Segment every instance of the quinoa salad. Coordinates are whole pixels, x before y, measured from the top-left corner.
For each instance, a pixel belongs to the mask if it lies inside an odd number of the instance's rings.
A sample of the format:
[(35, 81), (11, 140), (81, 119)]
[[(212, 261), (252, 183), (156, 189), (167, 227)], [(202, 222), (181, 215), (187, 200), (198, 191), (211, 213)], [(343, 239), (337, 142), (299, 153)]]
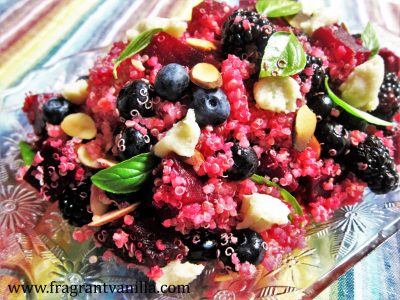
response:
[(261, 267), (270, 272), (280, 266), (284, 255), (306, 246), (305, 236), (308, 225), (329, 220), (336, 209), (362, 201), (364, 190), (368, 189), (377, 194), (385, 194), (397, 189), (399, 184), (400, 146), (400, 58), (392, 51), (379, 45), (378, 35), (370, 23), (361, 34), (352, 34), (329, 8), (313, 8), (308, 2), (262, 0), (252, 1), (241, 7), (233, 7), (224, 2), (207, 0), (194, 7), (190, 21), (162, 18), (142, 19), (136, 27), (128, 31), (125, 40), (113, 43), (107, 54), (97, 59), (88, 73), (53, 93), (27, 94), (23, 108), (36, 136), (20, 144), (25, 166), (18, 171), (17, 178), (30, 184), (50, 202), (56, 202), (64, 219), (75, 228), (73, 238), (81, 243), (93, 237), (107, 259), (113, 258), (122, 264), (138, 267), (157, 284), (190, 284), (209, 263), (219, 270), (251, 279)]

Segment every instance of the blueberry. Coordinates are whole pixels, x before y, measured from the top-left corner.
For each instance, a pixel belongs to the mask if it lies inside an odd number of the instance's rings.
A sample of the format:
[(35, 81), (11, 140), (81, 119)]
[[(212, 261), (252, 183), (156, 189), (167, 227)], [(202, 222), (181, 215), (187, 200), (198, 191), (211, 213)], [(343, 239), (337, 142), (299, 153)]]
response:
[(172, 101), (176, 101), (180, 99), (184, 94), (189, 84), (189, 76), (187, 70), (181, 65), (172, 63), (163, 67), (158, 73), (156, 77), (155, 82), (154, 88), (156, 93), (163, 98)]
[(359, 130), (365, 132), (368, 126), (368, 123), (362, 119), (358, 118), (351, 114), (340, 108), (338, 108), (340, 113), (339, 114), (336, 121), (344, 126), (346, 129), (351, 130)]
[(211, 232), (205, 229), (198, 229), (200, 230), (195, 230), (191, 232), (183, 237), (183, 242), (189, 249), (187, 257), (190, 261), (195, 261), (193, 262), (201, 261), (205, 261), (212, 260), (217, 258), (217, 247), (218, 245), (217, 240), (217, 236)]
[(309, 99), (308, 98), (307, 104), (310, 109), (318, 116), (323, 119), (330, 115), (331, 111), (334, 106), (333, 102), (329, 96), (325, 94), (321, 93), (320, 93), (312, 95)]
[(224, 92), (220, 89), (216, 89), (208, 90), (200, 88), (196, 88), (193, 93), (193, 97), (192, 106), (195, 110), (196, 120), (200, 127), (203, 127), (207, 125), (218, 126), (225, 122), (229, 116), (230, 112), (230, 105)]
[(44, 103), (42, 109), (43, 113), (43, 117), (45, 121), (53, 125), (58, 125), (62, 122), (65, 117), (73, 112), (73, 108), (74, 108), (73, 104), (67, 100), (61, 97), (57, 97), (59, 98), (53, 98)]
[(151, 144), (150, 143), (150, 139), (148, 135), (144, 135), (137, 130), (133, 128), (129, 127), (122, 130), (120, 134), (118, 135), (116, 140), (119, 153), (119, 158), (122, 160), (126, 160), (135, 156), (142, 153), (150, 151)]
[(328, 123), (324, 122), (322, 123), (318, 123), (315, 133), (315, 135), (320, 143), (322, 148), (322, 154), (326, 157), (338, 157), (344, 153), (348, 148), (350, 144), (349, 133), (342, 125), (334, 122), (330, 122)]
[(89, 78), (89, 75), (82, 75), (78, 77), (77, 80), (77, 81), (80, 80), (86, 80), (86, 82)]
[(218, 259), (224, 263), (225, 267), (231, 267), (234, 271), (234, 265), (232, 262), (232, 254), (236, 253), (237, 257), (241, 263), (248, 262), (254, 265), (258, 265), (263, 259), (265, 254), (265, 250), (263, 246), (263, 240), (261, 236), (256, 232), (252, 230), (248, 229), (243, 229), (241, 230), (237, 230), (230, 233), (224, 233), (220, 235), (218, 242)]
[(252, 147), (245, 148), (241, 147), (236, 142), (231, 149), (233, 157), (234, 164), (230, 170), (226, 174), (230, 180), (242, 180), (249, 177), (255, 173), (259, 165), (259, 160), (256, 153)]
[(126, 120), (130, 120), (135, 113), (139, 113), (142, 117), (149, 117), (154, 115), (155, 113), (153, 109), (152, 92), (148, 83), (143, 80), (135, 80), (130, 83), (121, 89), (118, 96), (117, 101), (117, 108), (121, 116)]

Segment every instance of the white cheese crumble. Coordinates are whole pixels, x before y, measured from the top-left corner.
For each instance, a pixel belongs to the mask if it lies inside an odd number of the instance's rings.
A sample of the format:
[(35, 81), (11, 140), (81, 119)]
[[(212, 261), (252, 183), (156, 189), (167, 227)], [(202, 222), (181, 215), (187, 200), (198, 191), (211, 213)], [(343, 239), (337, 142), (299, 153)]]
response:
[(311, 34), (316, 30), (321, 27), (333, 24), (338, 23), (339, 19), (339, 15), (338, 15), (337, 11), (332, 8), (321, 8), (321, 9), (315, 12), (306, 20), (300, 23), (300, 29), (301, 29), (308, 34)]
[(243, 217), (243, 221), (237, 225), (237, 229), (249, 228), (255, 231), (260, 232), (268, 229), (274, 224), (285, 224), (289, 222), (288, 216), (290, 212), (289, 208), (279, 199), (265, 194), (253, 193), (255, 194), (244, 196), (240, 212)]
[(308, 34), (312, 34), (316, 30), (321, 27), (333, 24), (338, 23), (339, 19), (338, 11), (334, 9), (329, 7), (324, 7), (323, 1), (307, 0), (301, 0), (302, 7), (302, 11), (295, 16), (289, 20), (290, 25), (303, 30)]
[(184, 119), (176, 123), (166, 134), (154, 147), (154, 154), (160, 157), (163, 157), (172, 152), (173, 152), (181, 156), (190, 157), (194, 155), (196, 145), (197, 145), (200, 135), (200, 128), (196, 121), (195, 117), (195, 113), (193, 109), (189, 109)]
[(339, 88), (342, 93), (342, 99), (351, 105), (365, 111), (371, 111), (377, 108), (379, 104), (378, 94), (382, 83), (384, 79), (384, 61), (378, 54), (376, 56), (360, 65), (356, 67), (345, 81)]
[(154, 17), (152, 18), (148, 18), (143, 20), (138, 24), (136, 28), (129, 29), (126, 33), (128, 40), (132, 40), (140, 33), (148, 30), (157, 28), (161, 28), (167, 33), (176, 38), (181, 38), (187, 28), (187, 23), (184, 21), (177, 18), (168, 18)]
[(203, 272), (204, 266), (200, 264), (193, 264), (188, 262), (182, 263), (178, 260), (170, 262), (170, 263), (161, 269), (164, 274), (156, 280), (157, 289), (160, 289), (162, 285), (184, 285), (188, 284), (194, 280)]
[(296, 107), (296, 99), (301, 97), (300, 87), (298, 83), (293, 78), (289, 77), (267, 77), (261, 79), (255, 83), (253, 91), (256, 103), (261, 109), (287, 113), (295, 111)]

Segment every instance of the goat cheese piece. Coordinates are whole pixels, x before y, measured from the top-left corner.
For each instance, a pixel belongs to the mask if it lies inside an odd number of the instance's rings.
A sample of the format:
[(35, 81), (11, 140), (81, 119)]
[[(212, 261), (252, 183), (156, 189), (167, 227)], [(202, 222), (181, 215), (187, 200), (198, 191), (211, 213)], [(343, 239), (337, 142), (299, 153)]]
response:
[(349, 76), (342, 84), (339, 88), (342, 93), (342, 99), (351, 105), (365, 111), (371, 111), (377, 108), (379, 104), (378, 94), (382, 83), (384, 79), (384, 61), (378, 54), (375, 57), (356, 67)]
[(296, 107), (296, 100), (302, 97), (299, 84), (293, 78), (289, 77), (267, 77), (261, 79), (255, 83), (253, 91), (256, 103), (261, 109), (287, 113), (295, 111)]
[(200, 264), (193, 264), (188, 262), (182, 263), (179, 259), (171, 262), (161, 269), (163, 273), (156, 281), (157, 289), (161, 290), (160, 289), (162, 285), (184, 285), (188, 284), (194, 280), (203, 272), (204, 266)]
[(279, 199), (265, 194), (255, 193), (251, 195), (245, 195), (242, 204), (240, 212), (243, 217), (243, 221), (237, 225), (237, 229), (249, 228), (255, 231), (260, 232), (264, 231), (268, 229), (274, 224), (285, 224), (289, 222), (288, 216), (290, 212), (289, 208)]
[(189, 157), (193, 156), (195, 152), (195, 148), (198, 142), (200, 135), (200, 128), (196, 121), (195, 117), (195, 113), (193, 109), (189, 109), (185, 118), (173, 125), (173, 126), (166, 134), (154, 147), (154, 154), (162, 158), (171, 152), (173, 152), (181, 156)]

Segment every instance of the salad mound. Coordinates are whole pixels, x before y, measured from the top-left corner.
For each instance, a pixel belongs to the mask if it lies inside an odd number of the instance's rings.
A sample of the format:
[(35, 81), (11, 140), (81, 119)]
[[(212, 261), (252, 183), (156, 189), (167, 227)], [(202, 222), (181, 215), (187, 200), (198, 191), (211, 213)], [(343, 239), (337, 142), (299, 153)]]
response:
[(130, 31), (129, 42), (121, 41), (114, 43), (106, 55), (97, 59), (88, 74), (67, 85), (61, 93), (28, 94), (23, 109), (36, 134), (30, 150), (36, 154), (18, 174), (51, 202), (57, 202), (63, 217), (73, 226), (81, 227), (74, 236), (78, 239), (90, 232), (104, 249), (124, 262), (144, 267), (153, 280), (174, 281), (165, 275), (171, 270), (188, 274), (178, 280), (188, 283), (198, 275), (205, 263), (216, 263), (220, 268), (250, 276), (259, 264), (270, 271), (280, 266), (282, 255), (304, 246), (307, 224), (329, 220), (336, 208), (361, 201), (366, 187), (378, 194), (386, 194), (399, 186), (398, 174), (400, 133), (398, 129), (400, 101), (399, 58), (387, 49), (381, 49), (371, 25), (360, 35), (353, 35), (331, 15), (305, 10), (296, 1), (280, 1), (286, 5), (281, 9), (260, 0), (252, 7), (231, 7), (221, 2), (205, 1), (194, 8), (191, 21), (156, 18), (142, 21), (135, 31)]

